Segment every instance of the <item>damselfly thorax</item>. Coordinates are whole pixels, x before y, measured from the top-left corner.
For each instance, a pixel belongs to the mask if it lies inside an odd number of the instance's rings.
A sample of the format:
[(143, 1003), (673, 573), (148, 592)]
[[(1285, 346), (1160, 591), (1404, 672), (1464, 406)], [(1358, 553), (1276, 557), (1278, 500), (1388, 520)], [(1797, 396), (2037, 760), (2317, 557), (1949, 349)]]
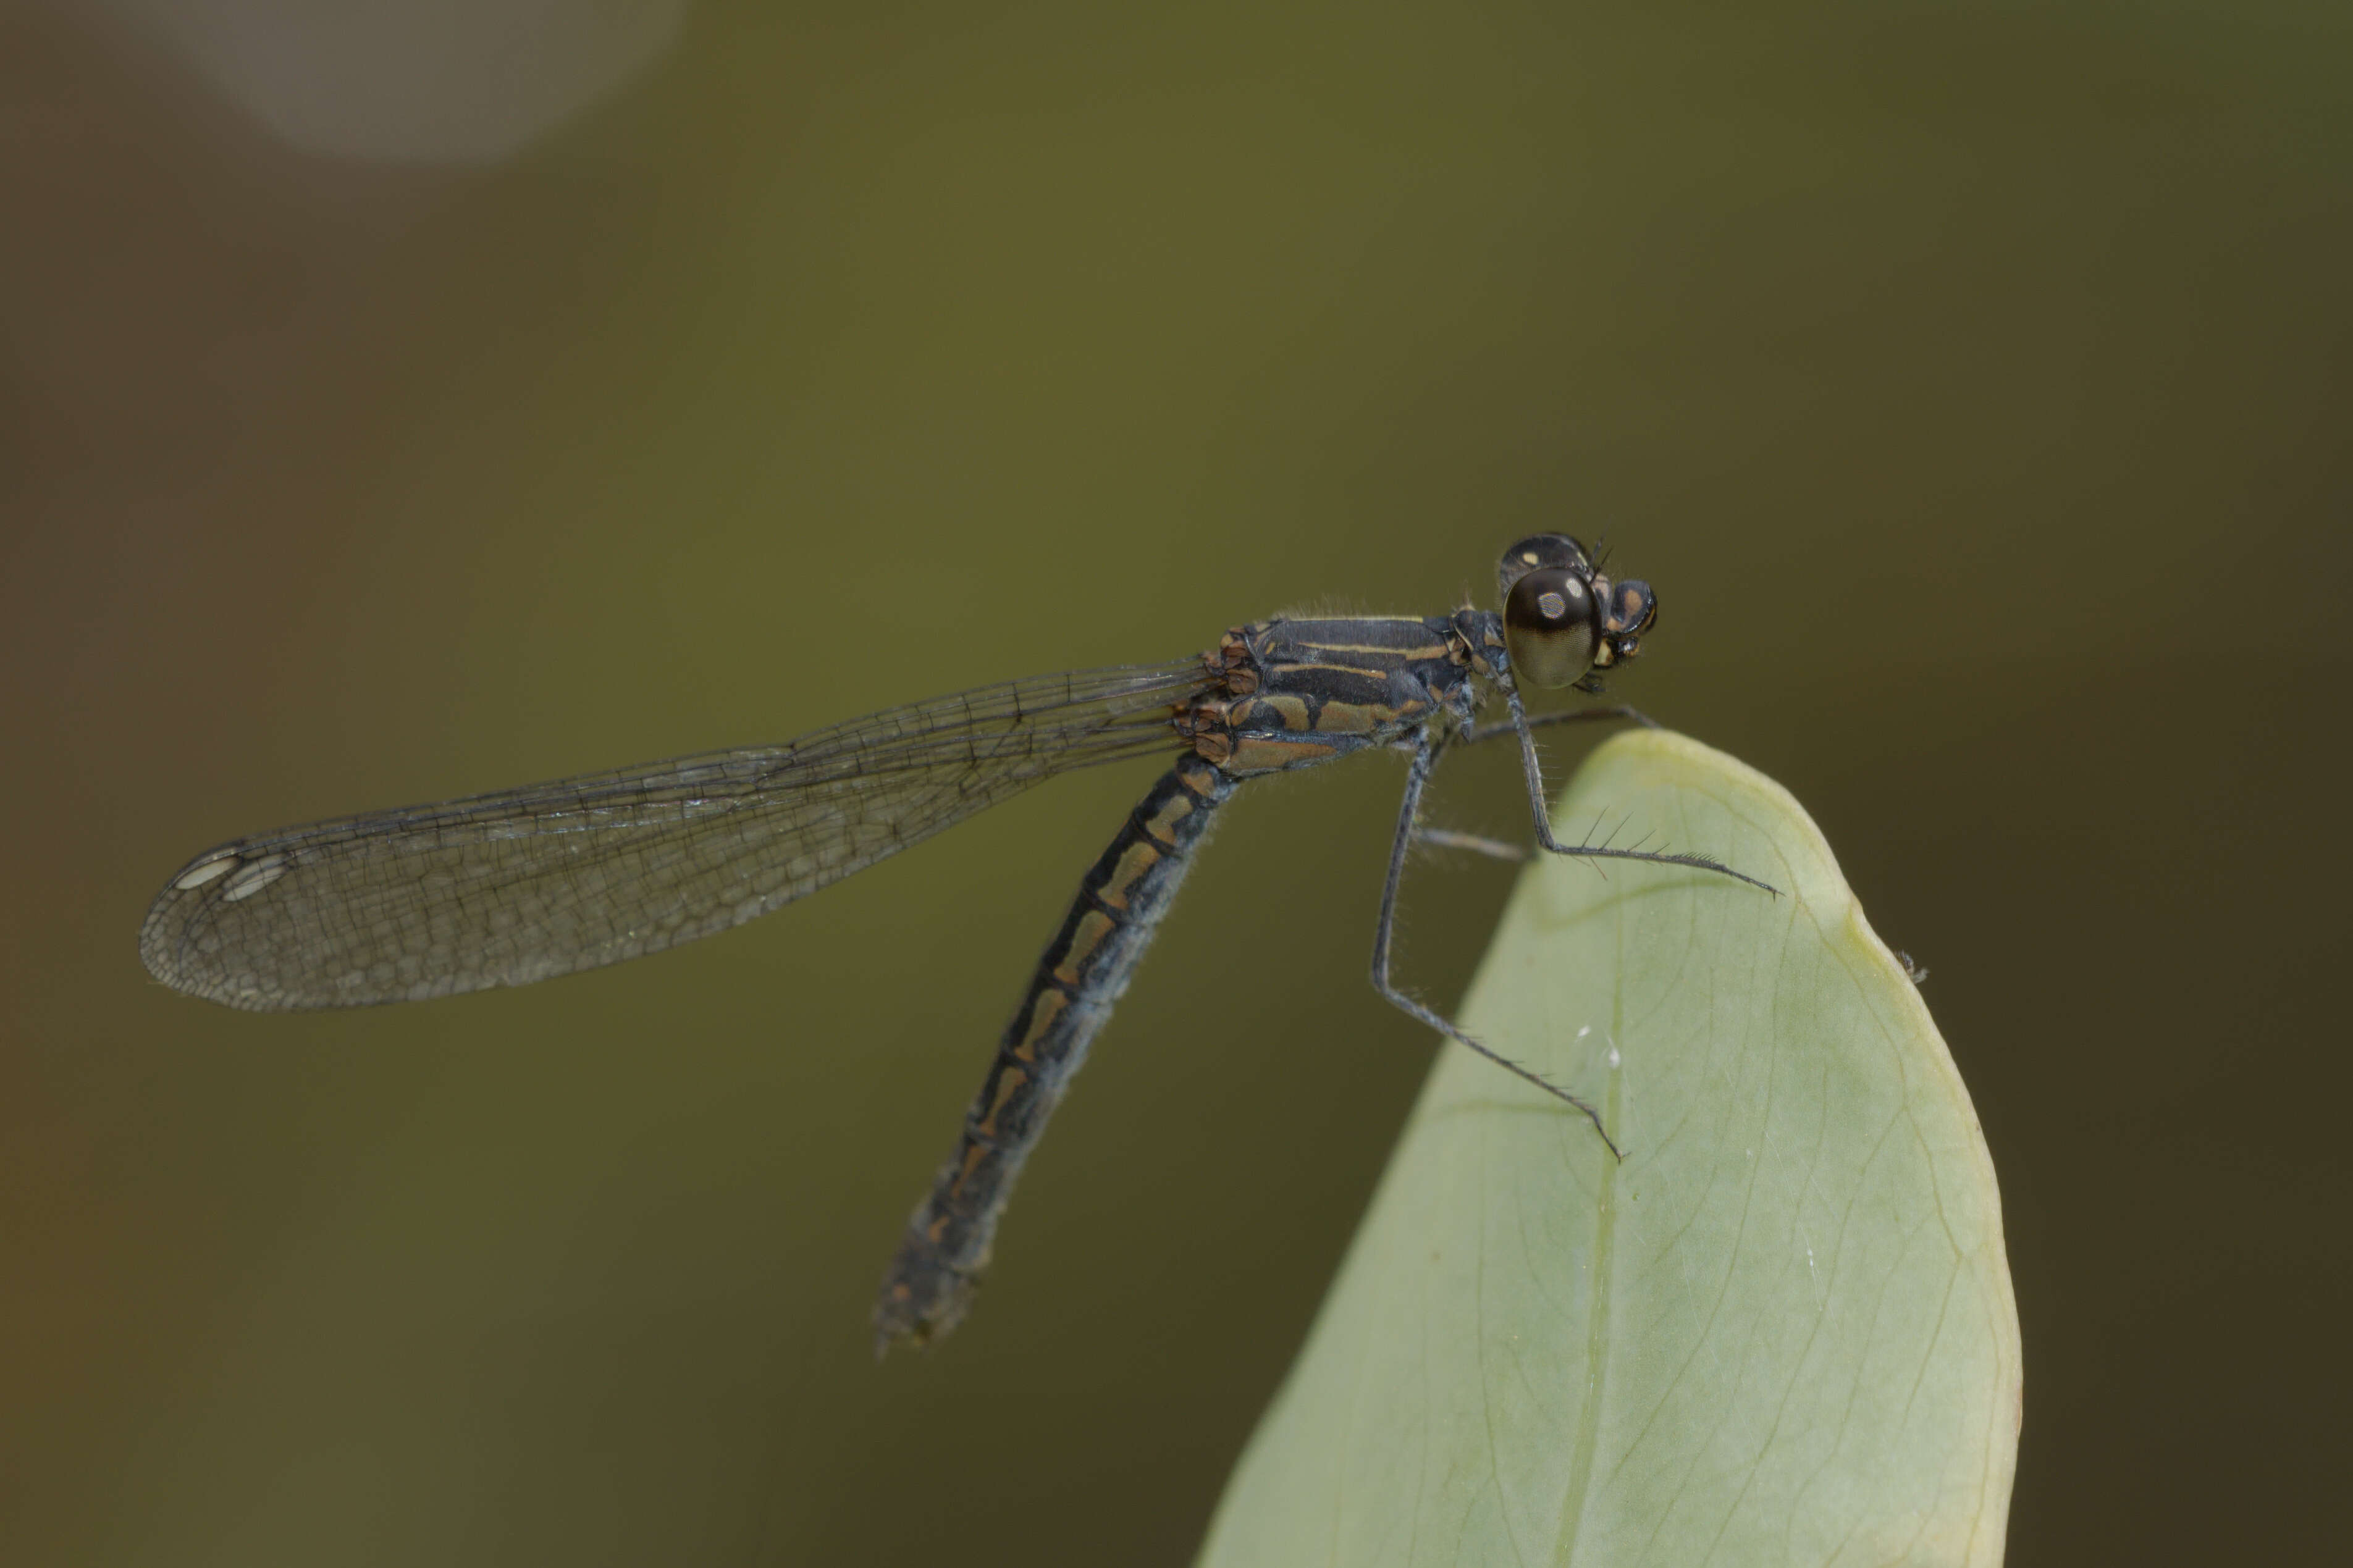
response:
[[(1609, 581), (1573, 538), (1546, 533), (1515, 543), (1499, 565), (1500, 611), (1465, 608), (1437, 617), (1279, 618), (1232, 628), (1204, 656), (1166, 664), (1039, 676), (880, 712), (773, 746), (715, 752), (257, 835), (211, 849), (183, 867), (154, 900), (140, 934), (142, 961), (168, 986), (232, 1006), (262, 1012), (407, 1001), (536, 981), (639, 956), (735, 926), (836, 881), (1060, 772), (1158, 753), (1176, 753), (1091, 869), (1026, 989), (950, 1158), (908, 1226), (874, 1312), (879, 1344), (936, 1338), (964, 1316), (1016, 1174), (1145, 951), (1218, 810), (1251, 780), (1381, 747), (1405, 751), (1411, 763), (1375, 930), (1372, 982), (1383, 998), (1588, 1117), (1613, 1155), (1619, 1151), (1592, 1106), (1481, 1043), (1391, 983), (1388, 956), (1399, 882), (1412, 843), (1462, 840), (1417, 829), (1429, 773), (1448, 745), (1516, 736), (1537, 845), (1550, 853), (1691, 867), (1764, 886), (1701, 855), (1560, 842), (1552, 833), (1532, 730), (1539, 724), (1641, 716), (1617, 706), (1528, 717), (1522, 685), (1599, 690), (1599, 671), (1634, 657), (1657, 612), (1647, 584)], [(1509, 719), (1482, 728), (1476, 714), (1500, 696)]]

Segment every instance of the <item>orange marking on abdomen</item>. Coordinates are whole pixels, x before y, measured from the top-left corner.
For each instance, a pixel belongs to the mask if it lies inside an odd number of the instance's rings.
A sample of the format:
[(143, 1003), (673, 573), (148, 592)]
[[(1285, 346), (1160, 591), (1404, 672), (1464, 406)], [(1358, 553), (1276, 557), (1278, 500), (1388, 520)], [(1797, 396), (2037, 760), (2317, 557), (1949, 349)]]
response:
[(1065, 984), (1074, 986), (1080, 984), (1086, 965), (1104, 941), (1120, 929), (1120, 923), (1101, 910), (1088, 910), (1074, 926), (1070, 944), (1052, 973), (1056, 979)]
[(1140, 840), (1126, 847), (1095, 896), (1104, 903), (1121, 910), (1128, 909), (1128, 896), (1136, 882), (1164, 859), (1163, 852), (1149, 841)]
[(1195, 807), (1194, 803), (1183, 797), (1172, 795), (1161, 803), (1157, 809), (1138, 823), (1146, 835), (1166, 848), (1175, 848), (1174, 825), (1191, 815)]
[(1049, 987), (1040, 990), (1031, 1013), (1029, 1026), (1019, 1043), (1008, 1053), (1014, 1059), (1026, 1063), (1034, 1063), (1037, 1059), (1037, 1048), (1050, 1033), (1071, 1004), (1071, 998), (1060, 991)]
[(984, 1136), (993, 1139), (997, 1136), (997, 1121), (999, 1115), (1022, 1087), (1029, 1082), (1029, 1075), (1018, 1068), (1008, 1068), (1000, 1075), (996, 1096), (984, 1119), (976, 1124), (976, 1131)]

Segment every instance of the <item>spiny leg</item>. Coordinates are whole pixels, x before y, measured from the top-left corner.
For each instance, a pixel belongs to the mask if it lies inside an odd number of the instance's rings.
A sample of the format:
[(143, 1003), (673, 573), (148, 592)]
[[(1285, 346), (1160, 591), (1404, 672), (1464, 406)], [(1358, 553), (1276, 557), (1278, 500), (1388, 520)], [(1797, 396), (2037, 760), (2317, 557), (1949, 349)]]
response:
[(1778, 896), (1778, 889), (1770, 884), (1736, 870), (1706, 855), (1614, 848), (1605, 845), (1564, 845), (1553, 835), (1542, 770), (1529, 721), (1518, 691), (1506, 688), (1505, 695), (1511, 714), (1511, 724), (1519, 739), (1524, 774), (1538, 842), (1547, 852), (1587, 859), (1609, 858), (1683, 866), (1723, 875)]
[[(1468, 728), (1459, 738), (1460, 743), (1473, 743), (1511, 735), (1522, 740), (1522, 756), (1540, 843), (1547, 851), (1578, 858), (1630, 859), (1686, 866), (1717, 872), (1778, 894), (1778, 889), (1723, 865), (1711, 857), (1616, 848), (1605, 844), (1562, 845), (1551, 832), (1539, 761), (1534, 756), (1532, 730), (1548, 725), (1623, 720), (1655, 730), (1659, 723), (1630, 705), (1618, 704), (1582, 710), (1527, 715), (1515, 690), (1506, 694), (1514, 717), (1502, 721)], [(1465, 850), (1507, 860), (1525, 860), (1525, 853), (1493, 838), (1438, 829), (1421, 829), (1418, 840), (1438, 847)]]
[[(1522, 847), (1492, 837), (1449, 829), (1417, 826), (1416, 842), (1428, 847), (1464, 851), (1511, 863), (1524, 863), (1529, 853)], [(1647, 728), (1658, 728), (1656, 721), (1629, 705), (1615, 704), (1599, 708), (1532, 716), (1527, 721), (1531, 728), (1557, 724), (1624, 719)], [(1511, 721), (1469, 727), (1458, 739), (1457, 743), (1468, 744), (1517, 733)]]
[(1380, 904), (1370, 979), (1379, 995), (1406, 1014), (1542, 1089), (1586, 1115), (1613, 1156), (1622, 1161), (1623, 1154), (1610, 1136), (1594, 1107), (1531, 1069), (1491, 1049), (1435, 1012), (1397, 988), (1390, 980), (1390, 957), (1395, 918), (1404, 867), (1412, 843), (1422, 795), (1440, 752), (1426, 735), (1415, 747)]

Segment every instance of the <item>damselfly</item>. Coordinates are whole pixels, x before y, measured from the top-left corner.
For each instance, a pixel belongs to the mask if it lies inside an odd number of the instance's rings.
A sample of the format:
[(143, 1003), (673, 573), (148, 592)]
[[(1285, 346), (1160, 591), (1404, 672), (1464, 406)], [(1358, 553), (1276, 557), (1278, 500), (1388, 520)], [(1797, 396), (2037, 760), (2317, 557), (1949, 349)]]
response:
[[(1514, 544), (1499, 563), (1500, 613), (1466, 607), (1445, 616), (1274, 619), (1231, 628), (1207, 655), (1167, 664), (1046, 675), (872, 714), (776, 746), (715, 752), (257, 835), (206, 851), (173, 876), (141, 930), (142, 959), (165, 985), (235, 1007), (266, 1012), (406, 1001), (536, 981), (636, 957), (733, 927), (824, 887), (1060, 772), (1132, 758), (1177, 752), (1094, 865), (1028, 986), (947, 1163), (908, 1226), (874, 1312), (879, 1345), (938, 1337), (964, 1316), (1018, 1171), (1129, 979), (1219, 808), (1248, 781), (1382, 747), (1407, 752), (1409, 769), (1376, 926), (1371, 980), (1388, 1002), (1586, 1115), (1614, 1155), (1620, 1152), (1592, 1105), (1484, 1045), (1392, 984), (1389, 955), (1398, 893), (1428, 779), (1447, 745), (1515, 734), (1537, 843), (1554, 854), (1691, 867), (1765, 887), (1704, 856), (1557, 840), (1549, 823), (1535, 725), (1639, 714), (1617, 707), (1528, 716), (1521, 686), (1599, 690), (1599, 672), (1633, 658), (1657, 611), (1649, 584), (1605, 576), (1574, 538), (1543, 533)], [(1509, 720), (1482, 727), (1475, 715), (1500, 694)]]

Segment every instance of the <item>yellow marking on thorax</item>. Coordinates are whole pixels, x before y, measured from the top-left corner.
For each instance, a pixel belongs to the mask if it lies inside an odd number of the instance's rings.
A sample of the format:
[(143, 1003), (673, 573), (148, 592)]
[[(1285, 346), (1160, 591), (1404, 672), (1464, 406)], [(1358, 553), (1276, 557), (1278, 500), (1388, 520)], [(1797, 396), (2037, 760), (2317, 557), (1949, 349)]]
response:
[(1229, 772), (1243, 773), (1274, 771), (1327, 759), (1339, 754), (1339, 747), (1306, 740), (1270, 736), (1238, 737), (1229, 764)]
[(1303, 731), (1313, 727), (1312, 717), (1307, 704), (1303, 698), (1290, 694), (1277, 693), (1245, 700), (1233, 705), (1228, 715), (1228, 724), (1237, 728), (1246, 728), (1257, 721), (1261, 710), (1273, 713), (1284, 730)]
[(1417, 711), (1427, 705), (1417, 703), (1406, 710), (1384, 705), (1326, 702), (1314, 727), (1316, 731), (1345, 734), (1370, 733), (1399, 721), (1408, 712)]
[(1301, 641), (1294, 646), (1321, 653), (1373, 655), (1406, 661), (1436, 659), (1447, 657), (1449, 646), (1442, 641), (1414, 648), (1401, 648), (1381, 646), (1350, 645)]
[(1278, 659), (1271, 662), (1271, 671), (1280, 675), (1303, 671), (1331, 671), (1377, 679), (1386, 679), (1396, 672), (1388, 668), (1342, 663), (1312, 662), (1300, 660)]

